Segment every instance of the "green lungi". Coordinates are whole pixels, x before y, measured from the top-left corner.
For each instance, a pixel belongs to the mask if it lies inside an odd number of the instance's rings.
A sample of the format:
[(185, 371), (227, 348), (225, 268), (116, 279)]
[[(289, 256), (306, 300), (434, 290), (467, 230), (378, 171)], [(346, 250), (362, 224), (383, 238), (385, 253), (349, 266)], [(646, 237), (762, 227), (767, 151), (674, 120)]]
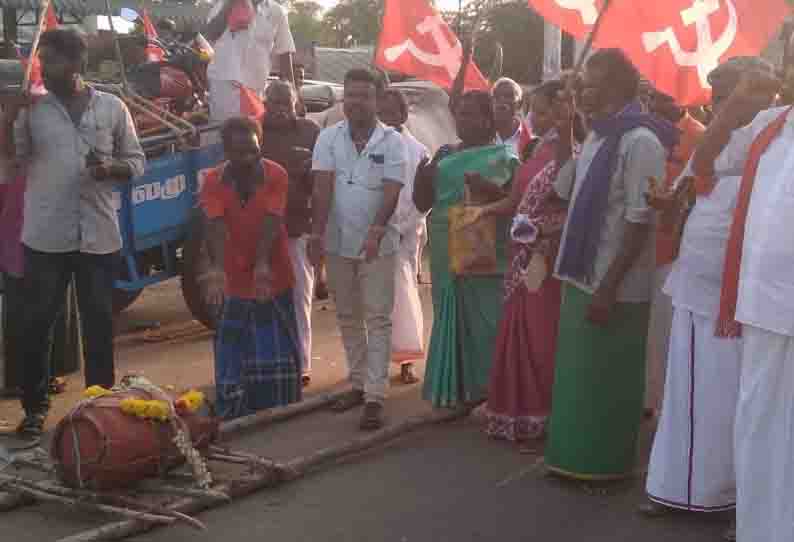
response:
[(585, 317), (593, 296), (571, 285), (565, 285), (560, 319), (549, 439), (546, 449), (546, 466), (553, 473), (582, 480), (605, 480), (625, 478), (633, 473), (637, 452), (637, 445), (643, 409), (645, 378), (645, 358), (650, 303), (617, 303), (607, 327), (592, 326)]

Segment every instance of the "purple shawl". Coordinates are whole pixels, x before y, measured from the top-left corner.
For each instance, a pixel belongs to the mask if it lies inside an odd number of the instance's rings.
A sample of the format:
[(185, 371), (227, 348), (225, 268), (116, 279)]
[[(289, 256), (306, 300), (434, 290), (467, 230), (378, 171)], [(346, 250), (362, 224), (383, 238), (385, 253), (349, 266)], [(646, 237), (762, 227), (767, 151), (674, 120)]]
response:
[(679, 131), (672, 123), (642, 112), (639, 102), (633, 102), (618, 114), (605, 119), (593, 121), (591, 127), (596, 134), (604, 139), (601, 146), (596, 153), (583, 181), (570, 215), (560, 258), (558, 271), (560, 275), (578, 280), (590, 280), (608, 202), (610, 183), (615, 171), (621, 138), (628, 132), (640, 127), (647, 128), (655, 134), (666, 148), (671, 149), (678, 143)]

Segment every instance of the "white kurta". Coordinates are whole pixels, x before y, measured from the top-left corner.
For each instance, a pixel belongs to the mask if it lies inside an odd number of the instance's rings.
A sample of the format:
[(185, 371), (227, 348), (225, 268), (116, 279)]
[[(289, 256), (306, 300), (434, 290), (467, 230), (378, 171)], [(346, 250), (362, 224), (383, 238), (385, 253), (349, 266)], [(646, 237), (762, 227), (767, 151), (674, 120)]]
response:
[(400, 197), (393, 221), (397, 224), (401, 235), (401, 243), (397, 256), (395, 290), (395, 301), (392, 322), (392, 358), (394, 362), (400, 363), (424, 357), (424, 323), (421, 302), (418, 289), (419, 260), (423, 244), (426, 239), (426, 215), (417, 211), (412, 198), (414, 180), (419, 163), (429, 154), (427, 148), (412, 136), (406, 129), (402, 133), (407, 155), (405, 183), (400, 193)]
[(293, 300), (295, 309), (298, 332), (298, 336), (302, 365), (302, 372), (307, 375), (312, 369), (312, 334), (311, 319), (315, 280), (314, 266), (310, 263), (307, 252), (307, 236), (289, 239), (289, 252), (295, 278), (295, 284), (293, 288)]
[(695, 511), (719, 511), (735, 507), (736, 489), (733, 447), (734, 424), (739, 385), (741, 339), (715, 338), (723, 264), (739, 183), (739, 177), (721, 177), (711, 194), (699, 197), (684, 229), (679, 256), (674, 263), (664, 292), (672, 297), (674, 312), (670, 338), (666, 381), (661, 415), (653, 446), (647, 481), (647, 492), (651, 500), (672, 507)]
[[(794, 373), (794, 205), (794, 154), (791, 150), (794, 139), (794, 115), (789, 114), (781, 134), (768, 147), (760, 160), (747, 217), (740, 273), (736, 319), (743, 325), (744, 342), (735, 438), (737, 485), (737, 538), (742, 542), (791, 542), (794, 538)], [(720, 160), (739, 170), (746, 165), (752, 141), (785, 110), (780, 108), (760, 113), (752, 123), (742, 131), (743, 138), (730, 142)]]

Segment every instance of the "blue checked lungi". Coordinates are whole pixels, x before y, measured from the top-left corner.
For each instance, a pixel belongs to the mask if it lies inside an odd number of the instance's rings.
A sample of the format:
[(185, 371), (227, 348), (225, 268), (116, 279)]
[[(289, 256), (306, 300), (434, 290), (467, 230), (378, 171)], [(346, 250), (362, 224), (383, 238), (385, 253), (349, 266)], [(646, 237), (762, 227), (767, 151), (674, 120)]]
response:
[(228, 419), (246, 415), (258, 410), (289, 404), (300, 400), (302, 391), (301, 376), (301, 363), (297, 343), (297, 327), (292, 292), (288, 291), (267, 302), (230, 297), (225, 300), (220, 323), (215, 338), (215, 373), (217, 412), (220, 417)]

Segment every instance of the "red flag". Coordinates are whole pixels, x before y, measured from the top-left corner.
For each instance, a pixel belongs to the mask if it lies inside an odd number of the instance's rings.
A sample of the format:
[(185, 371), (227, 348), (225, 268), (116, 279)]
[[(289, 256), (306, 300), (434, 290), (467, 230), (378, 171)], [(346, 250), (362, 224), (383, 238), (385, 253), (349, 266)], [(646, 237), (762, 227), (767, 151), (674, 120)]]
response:
[[(383, 69), (409, 75), (435, 83), (443, 88), (451, 88), (462, 63), (462, 47), (458, 39), (434, 7), (426, 0), (386, 0), (383, 25), (375, 58), (375, 64)], [(473, 61), (468, 68), (465, 79), (465, 90), (489, 90), (489, 84)]]
[[(594, 42), (596, 48), (618, 47), (624, 50), (641, 72), (657, 89), (672, 96), (683, 105), (703, 104), (710, 99), (710, 88), (707, 82), (707, 74), (723, 61), (735, 56), (758, 55), (768, 43), (791, 10), (786, 0), (668, 0), (662, 2), (642, 2), (635, 0), (612, 0)], [(580, 39), (586, 37), (604, 4), (604, 0), (528, 0), (530, 6), (545, 18)]]
[(240, 91), (240, 111), (241, 115), (250, 117), (258, 121), (262, 120), (266, 111), (266, 108), (263, 102), (255, 92), (244, 85), (238, 84), (238, 87)]
[[(32, 96), (42, 96), (48, 92), (44, 86), (39, 56), (37, 50), (30, 60), (32, 64), (29, 81), (30, 87), (30, 92)], [(45, 20), (42, 32), (55, 29), (59, 26), (54, 8), (51, 2), (45, 15)], [(20, 59), (24, 69), (27, 65), (28, 59)]]
[(164, 52), (161, 47), (151, 42), (158, 38), (158, 33), (149, 16), (147, 10), (144, 10), (141, 18), (142, 22), (144, 35), (147, 40), (145, 51), (146, 62), (162, 62), (164, 59)]

